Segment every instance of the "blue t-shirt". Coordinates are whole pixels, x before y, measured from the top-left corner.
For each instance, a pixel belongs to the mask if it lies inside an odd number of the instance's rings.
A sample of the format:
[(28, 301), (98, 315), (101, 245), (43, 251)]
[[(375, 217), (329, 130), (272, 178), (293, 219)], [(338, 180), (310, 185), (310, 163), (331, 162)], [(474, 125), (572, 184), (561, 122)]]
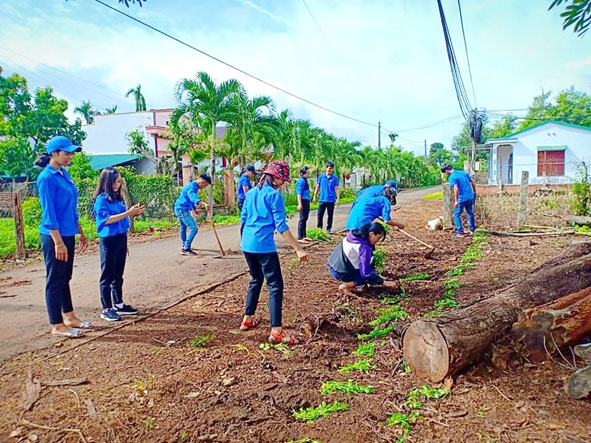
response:
[(384, 196), (379, 196), (375, 197), (369, 197), (362, 200), (353, 206), (349, 215), (346, 225), (346, 229), (349, 230), (359, 229), (365, 225), (373, 222), (377, 217), (381, 216), (384, 222), (390, 221), (391, 217), (390, 218), (391, 205), (389, 200)]
[(121, 200), (117, 200), (110, 202), (107, 194), (101, 193), (96, 197), (94, 204), (94, 210), (97, 232), (99, 237), (107, 237), (125, 233), (130, 227), (130, 221), (128, 217), (126, 217), (116, 222), (110, 224), (106, 224), (107, 221), (111, 216), (120, 214), (126, 212), (125, 204)]
[(179, 211), (183, 211), (187, 212), (195, 210), (195, 205), (201, 201), (198, 195), (199, 188), (196, 182), (192, 181), (183, 187), (181, 192), (178, 198), (176, 199), (174, 207), (174, 212), (176, 215)]
[(301, 195), (302, 200), (310, 200), (310, 193), (308, 181), (306, 178), (301, 177), (297, 180), (296, 185), (296, 195)]
[(336, 193), (335, 189), (339, 184), (339, 180), (333, 173), (329, 176), (323, 174), (318, 177), (317, 184), (320, 188), (320, 195), (319, 202), (336, 202)]
[(383, 192), (385, 187), (384, 185), (373, 185), (366, 188), (359, 190), (356, 195), (356, 199), (355, 199), (354, 203), (356, 203), (365, 198), (371, 197), (375, 197), (381, 195), (382, 195)]
[(289, 229), (286, 223), (286, 214), (285, 210), (284, 199), (280, 192), (270, 185), (265, 183), (262, 188), (256, 187), (247, 193), (243, 208), (241, 214), (241, 222), (243, 225), (243, 229), (241, 241), (241, 248), (243, 252), (258, 253), (263, 253), (276, 252), (276, 247), (274, 239), (274, 231), (281, 233)]
[(475, 198), (474, 191), (471, 184), (471, 177), (467, 172), (459, 170), (452, 170), (452, 171), (449, 177), (449, 183), (453, 193), (453, 188), (456, 184), (458, 187), (458, 203), (464, 202)]
[(61, 236), (72, 236), (78, 234), (78, 227), (77, 223), (78, 219), (77, 207), (78, 193), (76, 186), (64, 167), (61, 167), (60, 172), (52, 166), (48, 164), (39, 175), (37, 181), (37, 186), (41, 207), (42, 215), (39, 230), (40, 234), (50, 235), (49, 231), (58, 229)]
[(252, 187), (252, 184), (250, 179), (244, 174), (242, 174), (239, 179), (237, 187), (237, 199), (240, 200), (244, 200), (245, 198), (245, 193), (243, 187), (246, 186), (249, 191)]

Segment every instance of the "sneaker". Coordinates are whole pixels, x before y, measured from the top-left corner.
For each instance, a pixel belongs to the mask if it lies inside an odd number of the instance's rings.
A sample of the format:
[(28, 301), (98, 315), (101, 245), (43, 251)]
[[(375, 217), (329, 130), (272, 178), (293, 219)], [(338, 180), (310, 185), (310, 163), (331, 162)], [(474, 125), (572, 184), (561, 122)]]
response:
[(453, 236), (456, 238), (461, 238), (465, 237), (464, 233), (457, 233)]
[(181, 255), (190, 256), (196, 256), (197, 254), (191, 249), (182, 249), (181, 251)]
[(124, 304), (122, 308), (115, 308), (115, 312), (120, 316), (125, 315), (137, 315), (139, 311), (135, 308), (129, 305)]
[(107, 321), (120, 321), (121, 317), (116, 313), (114, 309), (111, 308), (101, 313), (100, 318)]
[(475, 231), (473, 230), (469, 230), (469, 231), (468, 235), (473, 236)]
[(333, 230), (332, 229), (328, 229), (327, 232), (329, 235), (333, 235)]

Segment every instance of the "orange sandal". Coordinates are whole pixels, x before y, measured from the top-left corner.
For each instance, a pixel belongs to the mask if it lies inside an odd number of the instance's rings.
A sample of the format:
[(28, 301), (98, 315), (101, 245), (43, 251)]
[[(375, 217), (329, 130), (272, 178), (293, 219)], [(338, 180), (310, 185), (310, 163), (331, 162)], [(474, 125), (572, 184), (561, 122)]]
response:
[(284, 329), (279, 335), (271, 331), (268, 338), (268, 342), (274, 345), (281, 344), (292, 345), (296, 345), (300, 343), (292, 334), (288, 335)]
[(246, 331), (255, 327), (259, 324), (260, 320), (256, 317), (253, 317), (251, 322), (242, 321), (242, 322), (239, 329), (241, 330), (239, 331)]

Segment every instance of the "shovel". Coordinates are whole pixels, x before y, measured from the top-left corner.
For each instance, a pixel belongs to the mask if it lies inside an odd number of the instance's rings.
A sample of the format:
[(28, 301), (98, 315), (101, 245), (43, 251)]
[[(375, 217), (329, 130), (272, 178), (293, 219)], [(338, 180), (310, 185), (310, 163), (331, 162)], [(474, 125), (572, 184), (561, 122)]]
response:
[(432, 258), (432, 255), (435, 249), (434, 247), (426, 243), (407, 232), (402, 229), (398, 229), (398, 232), (400, 232), (408, 237), (425, 246), (429, 248), (430, 250), (425, 254), (425, 258), (429, 259)]

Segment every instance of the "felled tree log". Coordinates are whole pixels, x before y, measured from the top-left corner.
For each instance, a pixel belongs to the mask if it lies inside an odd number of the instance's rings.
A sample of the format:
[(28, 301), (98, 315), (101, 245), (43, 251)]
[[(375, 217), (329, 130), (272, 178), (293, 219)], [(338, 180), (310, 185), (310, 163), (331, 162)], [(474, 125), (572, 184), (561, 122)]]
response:
[(419, 320), (412, 323), (406, 331), (403, 341), (403, 349), (404, 357), (416, 374), (436, 382), (440, 381), (471, 363), (478, 361), (496, 339), (507, 332), (522, 310), (550, 302), (587, 287), (591, 286), (591, 242), (577, 242), (568, 246), (558, 255), (532, 271), (519, 282), (499, 292), (487, 299), (440, 317)]
[(591, 332), (591, 286), (581, 291), (562, 297), (554, 302), (528, 309), (519, 314), (518, 320), (512, 327), (512, 335), (514, 340), (522, 345), (522, 351), (527, 353), (529, 359), (538, 362), (549, 358), (548, 353), (554, 353), (557, 349), (570, 344), (574, 344), (586, 334)]

